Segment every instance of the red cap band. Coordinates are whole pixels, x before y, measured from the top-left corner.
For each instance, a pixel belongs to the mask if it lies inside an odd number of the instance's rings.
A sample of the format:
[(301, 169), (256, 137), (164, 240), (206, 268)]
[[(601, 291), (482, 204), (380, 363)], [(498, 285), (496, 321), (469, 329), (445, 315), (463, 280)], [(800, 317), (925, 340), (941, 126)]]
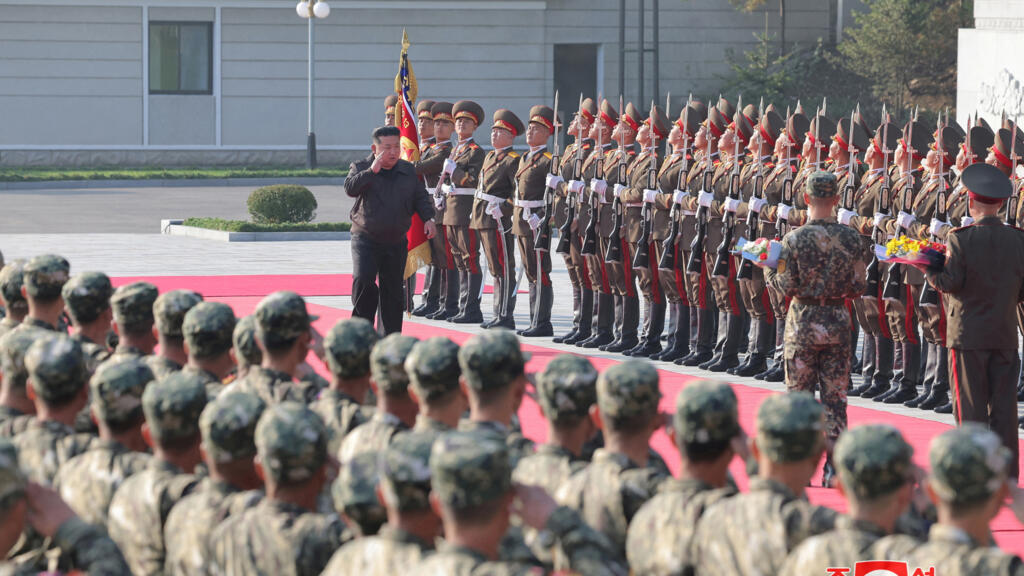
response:
[(719, 129), (715, 123), (708, 119), (707, 124), (712, 134), (715, 138), (719, 138), (723, 135), (723, 130)]
[(463, 118), (467, 118), (472, 120), (478, 125), (480, 124), (480, 120), (476, 116), (470, 112), (465, 110), (463, 110), (455, 115), (455, 119)]
[(984, 204), (993, 205), (1001, 204), (1003, 201), (1003, 199), (996, 199), (979, 195), (973, 192), (974, 191), (969, 191), (969, 198), (974, 201)]
[(549, 129), (549, 131), (554, 131), (554, 127), (553, 123), (546, 118), (539, 115), (534, 116), (530, 118), (530, 123), (537, 123), (542, 125)]
[(623, 114), (621, 117), (625, 122), (627, 124), (635, 131), (639, 131), (640, 125), (631, 117), (627, 114)]
[(514, 127), (509, 123), (503, 120), (495, 120), (493, 127), (496, 127), (508, 130), (513, 136), (517, 136), (519, 134)]
[(603, 111), (601, 111), (600, 114), (601, 119), (603, 119), (607, 124), (611, 125), (615, 125), (617, 123), (616, 122), (613, 118)]
[(992, 146), (990, 149), (997, 160), (1001, 165), (1007, 169), (1012, 169), (1012, 163), (1010, 159), (1006, 156), (1000, 152), (996, 146)]
[(776, 139), (771, 136), (768, 132), (763, 126), (759, 126), (759, 131), (762, 137), (770, 146), (774, 146)]

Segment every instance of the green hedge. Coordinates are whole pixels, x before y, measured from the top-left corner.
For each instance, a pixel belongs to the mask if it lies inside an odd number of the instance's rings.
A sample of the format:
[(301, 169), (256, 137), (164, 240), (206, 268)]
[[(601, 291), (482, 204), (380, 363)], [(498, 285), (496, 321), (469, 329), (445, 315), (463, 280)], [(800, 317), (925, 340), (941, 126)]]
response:
[(175, 180), (206, 179), (257, 178), (283, 178), (314, 177), (333, 178), (346, 176), (348, 172), (347, 168), (319, 168), (315, 170), (274, 166), (265, 167), (211, 168), (175, 168), (145, 167), (135, 168), (101, 167), (90, 169), (58, 168), (54, 167), (28, 168), (0, 168), (0, 182), (35, 182), (81, 180)]
[(247, 221), (237, 220), (228, 220), (217, 218), (192, 217), (184, 220), (183, 225), (200, 228), (232, 232), (344, 232), (350, 230), (352, 224), (345, 222), (295, 223), (271, 224), (259, 224)]
[(313, 221), (318, 205), (315, 197), (309, 189), (303, 186), (295, 185), (272, 185), (259, 188), (253, 191), (248, 198), (247, 205), (250, 214), (254, 222), (262, 224), (293, 223), (303, 223)]

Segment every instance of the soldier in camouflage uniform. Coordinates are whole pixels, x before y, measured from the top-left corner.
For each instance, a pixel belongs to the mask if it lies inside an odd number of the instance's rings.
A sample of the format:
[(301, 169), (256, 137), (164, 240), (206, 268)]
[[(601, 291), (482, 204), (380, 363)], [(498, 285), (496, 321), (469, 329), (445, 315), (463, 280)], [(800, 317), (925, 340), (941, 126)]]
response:
[(434, 540), (441, 535), (441, 522), (431, 508), (429, 500), (431, 480), (429, 463), (433, 439), (427, 436), (414, 434), (400, 434), (386, 449), (379, 461), (380, 486), (382, 498), (390, 519), (375, 536), (360, 538), (343, 546), (335, 553), (324, 572), (333, 576), (388, 576), (414, 573), (413, 568), (421, 558), (433, 552)]
[(760, 475), (750, 481), (749, 492), (724, 499), (706, 511), (698, 524), (693, 542), (694, 563), (699, 574), (739, 576), (758, 574), (780, 574), (779, 569), (790, 551), (805, 538), (834, 529), (837, 514), (834, 510), (810, 504), (804, 496), (804, 491), (825, 449), (824, 411), (809, 393), (802, 392), (768, 396), (758, 409), (753, 452), (758, 461)]
[(36, 407), (36, 418), (25, 431), (15, 436), (14, 441), (19, 451), (21, 466), (31, 481), (46, 485), (51, 484), (62, 462), (66, 459), (58, 450), (60, 440), (73, 434), (76, 415), (88, 402), (87, 380), (89, 376), (85, 357), (80, 345), (69, 337), (55, 334), (47, 334), (32, 344), (25, 355), (25, 365), (28, 372), (28, 379)]
[[(829, 450), (847, 424), (846, 410), (847, 404), (846, 390), (850, 380), (851, 364), (851, 317), (845, 303), (846, 298), (860, 298), (866, 287), (866, 269), (868, 256), (859, 234), (854, 230), (837, 222), (833, 214), (840, 199), (835, 175), (818, 170), (808, 178), (805, 194), (809, 206), (808, 221), (783, 239), (777, 269), (767, 269), (766, 274), (767, 281), (783, 294), (793, 298), (786, 318), (785, 345), (787, 390), (812, 392), (818, 386), (827, 416), (827, 434)], [(823, 484), (827, 484), (834, 472), (828, 460)]]
[(25, 264), (23, 271), (24, 295), (27, 301), (28, 313), (22, 321), (20, 327), (35, 327), (53, 331), (58, 330), (64, 310), (64, 304), (61, 298), (61, 289), (68, 279), (71, 266), (62, 256), (52, 255), (35, 256)]
[[(24, 528), (29, 526), (52, 541), (53, 545), (61, 550), (62, 556), (59, 568), (69, 573), (73, 570), (86, 571), (91, 574), (102, 574), (112, 576), (128, 576), (130, 571), (117, 547), (102, 530), (79, 519), (53, 490), (29, 483), (19, 467), (17, 450), (7, 440), (0, 440), (0, 558), (5, 558)], [(39, 567), (28, 565), (17, 565), (12, 561), (0, 560), (0, 574), (14, 576), (42, 573)]]
[(73, 326), (72, 337), (80, 343), (89, 361), (90, 372), (94, 372), (98, 365), (110, 357), (110, 353), (106, 346), (107, 338), (110, 331), (113, 314), (110, 304), (110, 299), (114, 291), (108, 276), (100, 272), (85, 272), (70, 279), (62, 288), (62, 294), (65, 306)]
[(106, 527), (109, 506), (115, 492), (127, 478), (146, 468), (151, 457), (146, 452), (148, 448), (143, 438), (141, 429), (144, 419), (142, 404), (143, 391), (155, 378), (148, 366), (139, 358), (127, 357), (108, 361), (100, 366), (90, 380), (91, 409), (99, 429), (99, 438), (92, 441), (85, 452), (71, 459), (63, 465), (54, 482), (66, 502), (87, 522)]
[(377, 408), (370, 420), (352, 430), (345, 438), (338, 453), (338, 460), (345, 463), (362, 452), (379, 452), (385, 449), (396, 433), (409, 429), (414, 423), (419, 406), (408, 394), (409, 378), (404, 366), (408, 356), (417, 339), (400, 334), (391, 334), (376, 344), (370, 354), (371, 383), (377, 396)]
[(409, 393), (419, 406), (419, 413), (410, 434), (423, 436), (428, 444), (443, 432), (454, 429), (458, 426), (460, 419), (469, 406), (465, 391), (459, 385), (461, 370), (458, 360), (459, 346), (446, 337), (433, 337), (415, 344), (405, 361), (405, 370), (410, 380)]
[[(232, 336), (233, 350), (236, 362), (235, 376), (231, 380), (244, 377), (252, 367), (261, 365), (263, 356), (255, 339), (256, 327), (256, 320), (254, 314), (239, 318)], [(225, 384), (231, 383), (226, 381)]]
[(19, 325), (28, 312), (27, 302), (21, 291), (23, 284), (23, 269), (26, 263), (24, 260), (15, 260), (0, 268), (0, 302), (5, 311), (0, 322), (0, 337), (9, 332)]
[(373, 413), (372, 407), (365, 407), (361, 405), (370, 387), (370, 354), (379, 337), (370, 322), (363, 318), (354, 317), (338, 321), (325, 337), (326, 362), (331, 374), (331, 384), (327, 389), (321, 390), (317, 398), (309, 407), (323, 419), (330, 436), (328, 449), (331, 454), (337, 454), (346, 435), (358, 426), (369, 420)]
[(182, 332), (182, 323), (187, 312), (197, 304), (202, 302), (202, 296), (190, 290), (174, 290), (160, 295), (153, 304), (153, 312), (158, 335), (159, 353), (149, 356), (146, 360), (158, 379), (162, 379), (174, 372), (180, 371), (187, 361), (187, 354), (184, 349), (184, 340)]
[(45, 331), (37, 329), (35, 330), (18, 330), (0, 337), (0, 437), (10, 438), (24, 430), (33, 419), (36, 409), (33, 401), (28, 397), (27, 390), (28, 373), (24, 363), (25, 353), (38, 337), (47, 335)]
[(898, 518), (911, 502), (916, 468), (912, 462), (913, 449), (904, 439), (898, 430), (888, 425), (868, 425), (854, 428), (845, 433), (836, 446), (835, 459), (841, 489), (849, 505), (849, 515), (838, 517), (835, 530), (807, 539), (791, 552), (779, 574), (826, 574), (828, 566), (853, 566), (857, 561), (876, 558), (871, 548), (877, 540), (894, 532)]
[(236, 318), (230, 306), (216, 302), (201, 302), (186, 312), (181, 328), (188, 355), (188, 361), (182, 371), (188, 374), (198, 376), (204, 381), (208, 394), (212, 398), (220, 392), (223, 381), (236, 366), (231, 353), (233, 332), (236, 325)]
[(387, 519), (387, 514), (377, 495), (379, 485), (378, 462), (380, 455), (374, 451), (363, 451), (342, 464), (338, 477), (331, 486), (331, 495), (335, 509), (345, 521), (352, 536), (358, 539), (376, 535)]
[(153, 310), (154, 304), (159, 294), (157, 287), (147, 282), (137, 282), (118, 287), (110, 299), (110, 303), (113, 310), (114, 326), (119, 338), (118, 344), (113, 356), (118, 358), (129, 357), (141, 358), (152, 354), (157, 342), (153, 329), (155, 322)]
[(469, 419), (460, 421), (459, 430), (488, 432), (504, 440), (510, 450), (513, 470), (519, 459), (534, 452), (533, 442), (525, 438), (518, 429), (516, 415), (521, 404), (527, 383), (527, 379), (524, 369), (530, 355), (521, 351), (519, 340), (511, 331), (496, 329), (472, 337), (463, 344), (458, 353), (458, 359), (462, 374), (460, 379), (468, 396), (470, 409)]
[(517, 575), (546, 573), (539, 568), (508, 562), (500, 562), (497, 558), (498, 543), (509, 525), (511, 509), (515, 509), (526, 524), (535, 529), (547, 531), (563, 548), (570, 569), (582, 574), (598, 576), (626, 573), (625, 569), (617, 564), (606, 540), (585, 523), (576, 512), (567, 507), (559, 506), (540, 487), (512, 486), (510, 455), (505, 445), (489, 433), (456, 431), (443, 434), (434, 444), (430, 458), (433, 495), (441, 514), (446, 540), (436, 553), (417, 566), (414, 573), (426, 576), (467, 576), (471, 574)]
[(579, 511), (585, 521), (611, 540), (616, 559), (625, 563), (627, 528), (634, 515), (655, 493), (659, 484), (671, 476), (651, 465), (649, 442), (651, 437), (663, 424), (658, 408), (661, 397), (658, 374), (650, 363), (642, 360), (630, 360), (610, 367), (597, 380), (597, 418), (607, 440), (606, 446), (623, 447), (617, 450), (605, 447), (596, 451), (591, 462), (585, 469), (569, 478), (556, 493), (559, 502)]
[(220, 395), (203, 410), (199, 420), (204, 460), (209, 471), (209, 477), (203, 479), (193, 492), (172, 508), (167, 518), (164, 530), (166, 549), (164, 573), (178, 576), (206, 576), (211, 555), (209, 544), (210, 533), (227, 517), (240, 513), (260, 500), (262, 493), (255, 489), (262, 488), (262, 482), (256, 472), (253, 458), (256, 454), (254, 438), (256, 425), (265, 408), (265, 403), (256, 395), (244, 391)]
[(687, 385), (677, 396), (676, 407), (669, 433), (679, 451), (681, 462), (679, 479), (668, 479), (662, 484), (657, 495), (645, 504), (634, 516), (627, 535), (626, 551), (632, 573), (639, 575), (681, 576), (694, 574), (693, 538), (697, 523), (706, 509), (723, 499), (734, 496), (737, 492), (728, 475), (728, 467), (747, 438), (739, 424), (736, 397), (730, 386), (720, 382), (701, 380)]
[(258, 463), (265, 481), (266, 497), (257, 505), (238, 515), (231, 516), (216, 528), (210, 538), (212, 557), (210, 569), (213, 573), (229, 575), (266, 576), (289, 574), (296, 576), (314, 576), (320, 574), (335, 551), (342, 543), (343, 524), (335, 514), (325, 515), (314, 513), (318, 496), (326, 482), (327, 447), (328, 435), (320, 417), (299, 403), (285, 401), (268, 405), (257, 425), (255, 435)]
[(179, 371), (149, 385), (141, 398), (146, 421), (144, 431), (154, 447), (154, 455), (146, 469), (127, 479), (115, 493), (110, 505), (108, 527), (111, 536), (121, 549), (136, 576), (164, 574), (165, 547), (164, 542), (164, 525), (172, 507), (193, 490), (200, 480), (193, 474), (200, 461), (200, 416), (207, 403), (206, 387), (201, 377)]

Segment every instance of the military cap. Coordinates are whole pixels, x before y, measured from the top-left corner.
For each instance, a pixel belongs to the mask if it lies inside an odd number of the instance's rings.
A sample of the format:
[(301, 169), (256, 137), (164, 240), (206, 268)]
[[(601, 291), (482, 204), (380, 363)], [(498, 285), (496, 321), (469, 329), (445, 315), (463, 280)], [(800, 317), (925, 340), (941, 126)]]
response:
[(900, 432), (890, 425), (872, 424), (849, 429), (840, 436), (835, 448), (834, 461), (840, 478), (847, 492), (862, 500), (869, 501), (888, 495), (913, 480), (914, 468), (912, 461), (913, 449), (905, 440)]
[(115, 291), (108, 276), (101, 272), (86, 272), (73, 277), (62, 287), (62, 295), (65, 302), (65, 306), (70, 315), (77, 323), (84, 324), (93, 322), (106, 310), (110, 307), (110, 299)]
[(919, 160), (923, 159), (932, 141), (932, 131), (927, 128), (923, 123), (916, 121), (911, 121), (904, 126), (900, 143), (906, 152), (908, 132), (911, 140), (910, 144), (913, 148), (913, 155), (914, 159)]
[(741, 148), (746, 146), (753, 134), (753, 128), (748, 119), (742, 112), (738, 112), (734, 115), (731, 127), (733, 128), (736, 135), (740, 140)]
[(96, 418), (115, 428), (139, 422), (143, 415), (142, 404), (143, 393), (149, 384), (155, 380), (155, 376), (144, 360), (134, 357), (116, 358), (100, 364), (90, 381), (91, 407)]
[(619, 120), (619, 111), (617, 111), (607, 99), (601, 101), (599, 113), (601, 119), (607, 124), (611, 126), (618, 124)]
[(983, 501), (995, 493), (1006, 480), (1008, 472), (1007, 468), (1011, 455), (994, 432), (977, 423), (967, 422), (938, 436), (932, 441), (929, 456), (931, 470), (929, 484), (944, 503), (967, 505)]
[(415, 337), (394, 333), (376, 343), (370, 353), (370, 367), (372, 377), (381, 393), (401, 393), (407, 390), (409, 383), (409, 377), (405, 369), (405, 362), (414, 345), (419, 341)]
[(190, 355), (200, 358), (212, 358), (220, 355), (230, 350), (232, 346), (233, 333), (236, 327), (236, 319), (232, 308), (226, 304), (218, 302), (200, 302), (185, 313), (184, 319), (181, 325), (181, 330)]
[(716, 107), (721, 114), (725, 118), (732, 118), (736, 112), (735, 106), (725, 98), (720, 96)]
[(745, 121), (746, 126), (752, 130), (760, 121), (760, 113), (757, 106), (748, 103), (742, 110), (742, 116)]
[(855, 154), (865, 151), (870, 141), (869, 135), (861, 124), (854, 122), (851, 135), (850, 118), (842, 117), (837, 124), (835, 133), (833, 138), (844, 151), (847, 151), (852, 139), (852, 143), (855, 149)]
[(424, 119), (431, 120), (433, 119), (432, 108), (435, 103), (433, 100), (421, 100), (417, 105), (416, 110), (418, 119)]
[(676, 122), (676, 124), (683, 133), (689, 136), (692, 140), (696, 135), (701, 123), (706, 119), (707, 109), (700, 102), (692, 101), (680, 111), (680, 115)]
[(774, 112), (779, 115), (779, 111), (775, 104), (770, 102), (765, 108), (765, 113), (770, 112)]
[(588, 124), (592, 124), (598, 115), (598, 106), (592, 98), (585, 98), (578, 112), (586, 120)]
[(16, 447), (7, 438), (0, 438), (0, 511), (6, 512), (9, 505), (24, 495), (27, 480), (19, 465)]
[(257, 338), (272, 348), (289, 344), (302, 335), (309, 332), (312, 321), (319, 318), (308, 314), (304, 299), (296, 293), (288, 291), (278, 291), (267, 296), (258, 304), (254, 313), (256, 319), (257, 333)]
[(762, 116), (758, 125), (758, 131), (762, 140), (773, 147), (779, 135), (785, 128), (785, 121), (778, 113), (773, 110), (769, 110)]
[(943, 126), (941, 129), (936, 131), (936, 138), (930, 148), (939, 153), (939, 145), (941, 144), (944, 156), (943, 163), (944, 170), (948, 169), (954, 161), (960, 145), (963, 139), (952, 126)]
[[(666, 116), (663, 109), (656, 104), (653, 108), (654, 124), (653, 129), (654, 133), (659, 141), (666, 139), (667, 138), (671, 123)], [(644, 124), (650, 124), (651, 114), (649, 114), (644, 121)]]
[(431, 485), (430, 456), (434, 438), (428, 435), (403, 433), (396, 436), (388, 446), (380, 461), (381, 486), (387, 502), (401, 511), (428, 510)]
[(89, 374), (85, 355), (79, 342), (65, 335), (48, 334), (35, 341), (27, 350), (24, 361), (34, 393), (48, 404), (58, 405), (70, 401), (85, 387)]
[(503, 329), (493, 329), (474, 336), (465, 342), (459, 350), (458, 357), (463, 377), (470, 388), (475, 390), (498, 389), (505, 387), (524, 373), (524, 368), (531, 355), (521, 352), (520, 342), (513, 332)]
[(509, 131), (513, 137), (521, 135), (525, 130), (523, 123), (513, 112), (507, 109), (497, 109), (493, 115), (493, 123), (492, 128), (500, 128)]
[(160, 334), (171, 337), (182, 337), (182, 325), (185, 315), (190, 309), (203, 300), (202, 295), (190, 290), (174, 290), (158, 296), (153, 305), (153, 313), (156, 326)]
[(34, 257), (27, 262), (23, 269), (23, 282), (29, 296), (43, 300), (53, 300), (60, 296), (62, 288), (69, 278), (70, 266), (67, 260), (58, 255), (47, 254)]
[(836, 123), (824, 115), (819, 115), (811, 121), (806, 137), (811, 140), (812, 146), (821, 147), (826, 149), (821, 156), (821, 160), (824, 161), (827, 154), (828, 143), (835, 132), (836, 128)]
[(546, 417), (553, 422), (568, 417), (586, 417), (590, 409), (597, 401), (597, 391), (596, 384), (598, 377), (598, 372), (587, 358), (570, 354), (560, 354), (552, 359), (537, 376), (536, 381), (538, 400)]
[(710, 132), (709, 136), (715, 139), (720, 138), (724, 132), (728, 123), (718, 107), (709, 109), (708, 115), (705, 123), (708, 127)]
[(21, 292), (23, 284), (23, 270), (26, 263), (24, 260), (15, 260), (3, 266), (0, 270), (0, 297), (7, 308), (12, 309), (27, 310), (27, 302)]
[(860, 126), (863, 130), (867, 136), (867, 139), (870, 140), (875, 136), (873, 132), (868, 124), (867, 120), (861, 112), (859, 105), (854, 113), (854, 123)]
[(540, 125), (549, 130), (549, 132), (554, 132), (554, 110), (546, 105), (536, 105), (531, 108), (529, 114), (529, 123), (535, 123)]
[(431, 113), (434, 121), (445, 121), (454, 123), (453, 104), (449, 102), (441, 101), (434, 103), (431, 107)]
[(4, 383), (11, 389), (24, 391), (27, 385), (28, 372), (25, 366), (25, 354), (36, 340), (51, 334), (43, 329), (25, 326), (18, 330), (11, 331), (0, 337), (0, 374)]
[(130, 331), (140, 331), (150, 329), (154, 323), (153, 306), (158, 296), (158, 290), (156, 286), (147, 282), (137, 282), (117, 288), (110, 300), (115, 322), (119, 325), (123, 326)]
[(327, 433), (323, 422), (318, 415), (302, 404), (295, 402), (281, 402), (267, 407), (258, 422), (255, 435), (256, 446), (263, 470), (267, 477), (279, 483), (293, 483), (308, 480), (325, 464), (327, 457)]
[(997, 204), (1010, 197), (1013, 192), (1013, 186), (1011, 181), (1004, 173), (994, 166), (979, 162), (966, 167), (961, 174), (961, 181), (968, 190), (970, 199), (990, 204)]
[(460, 118), (467, 118), (473, 121), (478, 126), (482, 123), (485, 117), (483, 108), (475, 102), (468, 100), (460, 100), (454, 104), (453, 109), (454, 117), (457, 121)]
[(641, 110), (634, 106), (632, 102), (630, 102), (625, 105), (625, 109), (620, 116), (620, 121), (624, 123), (631, 128), (634, 132), (638, 132), (646, 117)]
[(404, 367), (412, 388), (421, 401), (431, 401), (457, 389), (461, 370), (458, 359), (459, 346), (446, 337), (433, 337), (416, 343), (405, 360)]
[(634, 359), (630, 359), (606, 369), (597, 379), (597, 402), (603, 419), (607, 422), (623, 422), (644, 417), (653, 417), (657, 412), (661, 396), (658, 373), (650, 362)]
[(964, 151), (973, 154), (975, 161), (984, 161), (989, 149), (994, 145), (994, 135), (991, 130), (984, 126), (972, 126), (969, 132), (969, 138), (970, 150), (967, 149), (968, 142), (964, 141), (961, 145)]
[(707, 117), (708, 111), (707, 105), (697, 98), (693, 98), (688, 101), (687, 106), (692, 108), (700, 115), (702, 119)]
[(371, 351), (380, 338), (370, 322), (363, 318), (353, 317), (339, 320), (324, 338), (324, 347), (327, 354), (327, 364), (332, 374), (342, 379), (352, 379), (364, 377), (371, 373), (370, 362)]
[[(1011, 170), (1013, 166), (1024, 162), (1024, 140), (1018, 134), (1015, 147), (1011, 140), (1011, 130), (1004, 128), (1000, 128), (996, 133), (994, 139), (994, 143), (991, 149), (998, 163), (1007, 171)], [(1012, 158), (1015, 154), (1016, 158)]]
[(966, 130), (961, 126), (955, 118), (948, 118), (948, 126), (952, 128), (958, 135), (962, 141), (966, 136)]
[(195, 438), (200, 434), (199, 420), (208, 399), (204, 378), (196, 372), (178, 371), (148, 385), (142, 395), (142, 404), (146, 422), (154, 438), (160, 442), (165, 442)]
[(807, 178), (806, 189), (806, 193), (813, 198), (826, 199), (835, 197), (839, 192), (835, 175), (829, 171), (817, 170)]
[(992, 132), (991, 126), (989, 124), (983, 117), (979, 116), (976, 119), (976, 125), (985, 127), (985, 128), (989, 129), (990, 132)]
[(505, 444), (492, 435), (479, 432), (450, 431), (441, 435), (433, 444), (430, 459), (432, 489), (442, 503), (456, 510), (462, 510), (485, 504), (503, 496), (511, 489), (511, 469), (509, 453)]
[(208, 456), (219, 462), (229, 462), (253, 457), (256, 453), (254, 436), (257, 423), (266, 406), (263, 400), (256, 394), (243, 391), (230, 391), (219, 395), (206, 406), (199, 419), (199, 426), (202, 436), (202, 446)]
[[(877, 129), (872, 140), (876, 153), (883, 154), (886, 150), (890, 155), (890, 159), (899, 142), (900, 134), (899, 127), (895, 124), (891, 122), (883, 122)], [(886, 141), (883, 144), (883, 135)]]
[(805, 459), (811, 456), (824, 445), (824, 410), (813, 396), (805, 392), (793, 392), (769, 396), (760, 404), (756, 419), (756, 441), (761, 453), (774, 462), (791, 462)]
[(808, 132), (810, 128), (810, 120), (801, 112), (798, 106), (798, 111), (794, 112), (786, 121), (786, 135), (792, 146), (797, 148), (801, 148)]
[(236, 359), (240, 364), (244, 362), (249, 365), (259, 365), (262, 361), (262, 352), (258, 346), (255, 339), (256, 327), (256, 319), (254, 315), (248, 315), (238, 320), (235, 326), (232, 336), (233, 347), (236, 355)]
[(385, 113), (389, 115), (395, 113), (395, 109), (398, 103), (398, 98), (396, 94), (392, 93), (385, 97)]
[(731, 387), (726, 383), (710, 380), (699, 380), (685, 386), (677, 396), (673, 424), (677, 441), (681, 446), (694, 445), (722, 444), (730, 441), (741, 433), (738, 417), (737, 398)]

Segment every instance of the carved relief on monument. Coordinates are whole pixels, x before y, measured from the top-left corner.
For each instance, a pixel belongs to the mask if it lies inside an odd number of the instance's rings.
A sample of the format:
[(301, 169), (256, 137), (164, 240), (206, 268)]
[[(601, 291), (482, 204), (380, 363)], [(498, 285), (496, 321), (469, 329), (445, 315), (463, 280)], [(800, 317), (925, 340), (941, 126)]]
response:
[(990, 114), (998, 117), (1004, 112), (1010, 117), (1015, 117), (1024, 114), (1024, 87), (1019, 79), (1007, 69), (1003, 68), (991, 82), (983, 81), (979, 87), (978, 109), (985, 114)]

